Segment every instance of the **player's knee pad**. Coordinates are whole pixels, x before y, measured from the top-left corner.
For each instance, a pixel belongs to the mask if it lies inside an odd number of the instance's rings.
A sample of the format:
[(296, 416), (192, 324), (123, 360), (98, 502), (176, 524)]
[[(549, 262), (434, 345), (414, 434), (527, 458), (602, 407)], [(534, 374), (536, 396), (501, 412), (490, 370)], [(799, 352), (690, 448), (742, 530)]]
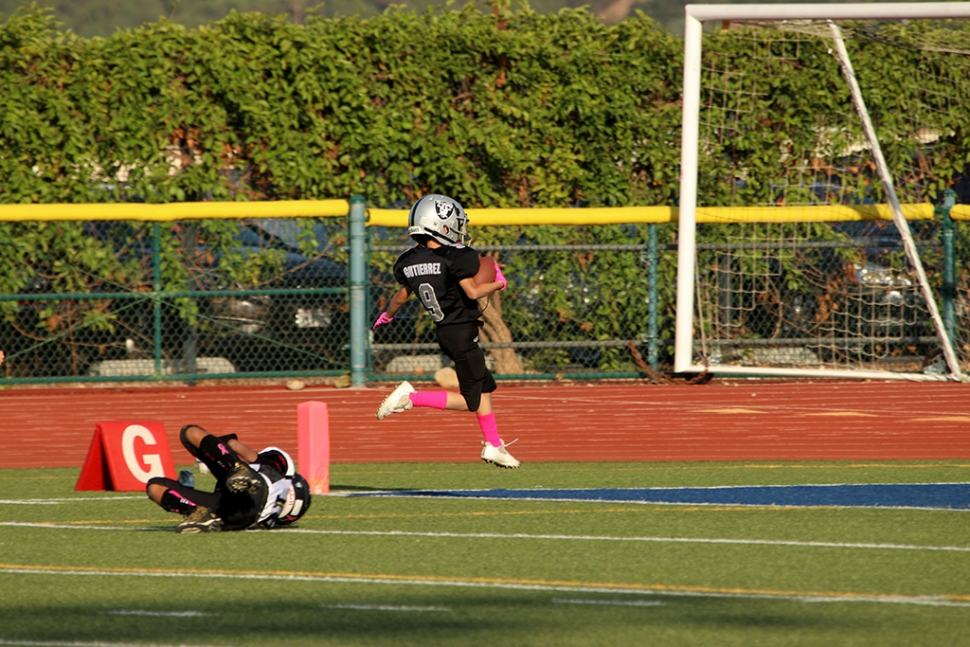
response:
[(497, 387), (495, 380), (489, 371), (485, 369), (483, 364), (483, 374), (481, 377), (464, 381), (460, 380), (460, 390), (461, 394), (464, 398), (469, 411), (476, 412), (480, 407), (483, 393), (491, 393), (495, 391)]
[(191, 451), (195, 449), (188, 441), (187, 436), (187, 430), (191, 427), (193, 427), (197, 425), (188, 424), (182, 427), (179, 435), (180, 441), (183, 446)]
[(462, 392), (462, 396), (464, 397), (468, 410), (474, 412), (478, 410), (481, 404), (482, 393), (481, 388), (476, 388), (472, 391), (468, 392)]
[(151, 477), (146, 483), (146, 494), (149, 494), (152, 486), (157, 485), (167, 486), (165, 482), (163, 477)]

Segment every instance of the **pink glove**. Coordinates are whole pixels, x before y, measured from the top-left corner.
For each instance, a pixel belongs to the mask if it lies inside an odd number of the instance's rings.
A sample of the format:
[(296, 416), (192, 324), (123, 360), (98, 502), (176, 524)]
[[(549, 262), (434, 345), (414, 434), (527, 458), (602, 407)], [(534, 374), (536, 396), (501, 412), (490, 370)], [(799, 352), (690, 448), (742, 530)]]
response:
[(508, 282), (504, 276), (497, 262), (495, 262), (495, 281), (502, 284), (501, 290), (506, 289)]
[(382, 312), (378, 318), (373, 325), (373, 329), (375, 330), (381, 326), (388, 324), (394, 320), (394, 317), (389, 317), (386, 312)]

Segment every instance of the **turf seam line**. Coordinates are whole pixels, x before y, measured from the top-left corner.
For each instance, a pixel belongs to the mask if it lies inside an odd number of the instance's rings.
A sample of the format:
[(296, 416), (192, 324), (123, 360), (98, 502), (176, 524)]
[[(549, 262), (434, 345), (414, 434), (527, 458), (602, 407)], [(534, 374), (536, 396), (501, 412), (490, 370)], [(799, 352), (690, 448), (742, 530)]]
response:
[(910, 596), (891, 594), (840, 593), (800, 591), (773, 591), (679, 585), (639, 584), (568, 583), (492, 580), (477, 578), (465, 579), (355, 574), (313, 574), (293, 572), (231, 572), (132, 570), (95, 570), (17, 566), (0, 564), (0, 573), (83, 576), (199, 578), (370, 584), (463, 587), (468, 588), (489, 588), (514, 590), (597, 593), (685, 597), (782, 600), (812, 602), (863, 602), (970, 608), (970, 596), (949, 594)]

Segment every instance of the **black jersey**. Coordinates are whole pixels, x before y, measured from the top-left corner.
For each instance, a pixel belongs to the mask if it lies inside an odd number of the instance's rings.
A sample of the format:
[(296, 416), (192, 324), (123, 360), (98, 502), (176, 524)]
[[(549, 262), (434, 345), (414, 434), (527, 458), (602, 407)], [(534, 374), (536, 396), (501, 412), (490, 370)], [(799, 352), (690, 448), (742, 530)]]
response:
[(419, 245), (404, 252), (396, 262), (394, 269), (395, 278), (402, 285), (410, 287), (438, 326), (477, 321), (481, 313), (475, 300), (469, 298), (459, 284), (462, 279), (474, 277), (480, 269), (479, 255), (473, 248), (462, 246), (442, 246), (434, 249)]

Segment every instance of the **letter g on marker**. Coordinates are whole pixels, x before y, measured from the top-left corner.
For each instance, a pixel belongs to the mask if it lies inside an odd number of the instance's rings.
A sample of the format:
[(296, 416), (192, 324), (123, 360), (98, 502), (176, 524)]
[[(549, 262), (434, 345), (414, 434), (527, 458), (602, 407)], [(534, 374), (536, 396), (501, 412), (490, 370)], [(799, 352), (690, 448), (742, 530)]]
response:
[[(122, 449), (125, 462), (131, 474), (140, 481), (146, 482), (151, 478), (157, 476), (164, 476), (164, 470), (161, 455), (157, 453), (145, 453), (147, 447), (156, 446), (157, 442), (152, 432), (142, 425), (132, 424), (125, 428), (122, 437)], [(136, 448), (136, 442), (139, 438), (143, 443), (140, 456)]]

